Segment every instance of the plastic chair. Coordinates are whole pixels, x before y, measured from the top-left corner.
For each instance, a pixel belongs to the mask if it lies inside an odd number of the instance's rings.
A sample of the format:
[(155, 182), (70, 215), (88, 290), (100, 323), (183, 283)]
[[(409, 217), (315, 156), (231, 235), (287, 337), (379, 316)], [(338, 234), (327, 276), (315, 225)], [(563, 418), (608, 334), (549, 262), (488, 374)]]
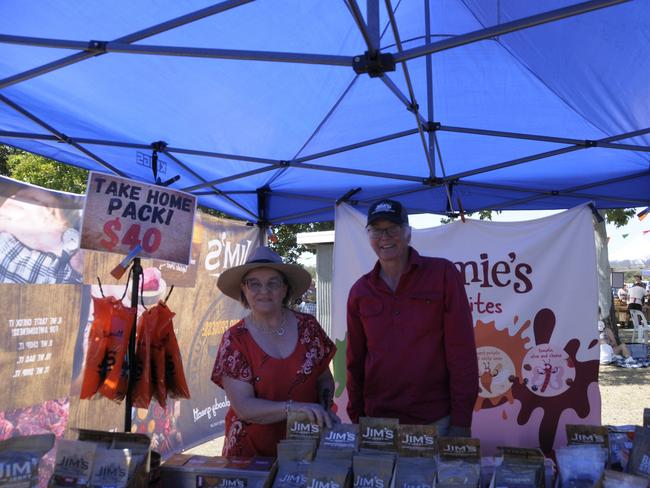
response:
[(641, 311), (637, 310), (630, 310), (631, 318), (633, 323), (634, 329), (633, 340), (636, 342), (640, 342), (645, 344), (647, 340), (646, 334), (650, 333), (650, 326), (647, 321), (644, 315)]

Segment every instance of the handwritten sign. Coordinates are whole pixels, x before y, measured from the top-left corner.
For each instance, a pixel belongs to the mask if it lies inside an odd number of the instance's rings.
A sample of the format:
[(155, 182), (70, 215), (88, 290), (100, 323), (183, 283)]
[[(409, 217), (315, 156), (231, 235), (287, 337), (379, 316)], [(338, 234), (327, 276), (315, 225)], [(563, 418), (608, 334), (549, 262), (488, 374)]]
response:
[(83, 221), (81, 243), (81, 248), (123, 254), (127, 254), (139, 244), (143, 249), (141, 256), (148, 257), (185, 264), (189, 264), (196, 196), (167, 188), (148, 184), (111, 175), (90, 172)]

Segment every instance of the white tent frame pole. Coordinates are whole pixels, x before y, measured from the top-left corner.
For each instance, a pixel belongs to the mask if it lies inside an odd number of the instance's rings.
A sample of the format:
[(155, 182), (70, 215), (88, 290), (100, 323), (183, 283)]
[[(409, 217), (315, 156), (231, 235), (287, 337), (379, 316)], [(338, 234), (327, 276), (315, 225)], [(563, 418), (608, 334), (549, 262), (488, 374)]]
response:
[[(132, 43), (190, 23), (231, 9), (252, 1), (254, 0), (227, 0), (213, 5), (147, 28), (116, 39), (112, 42), (121, 43)], [(81, 52), (57, 60), (23, 72), (6, 78), (0, 81), (0, 89), (41, 75), (84, 60), (96, 56), (97, 52)]]
[[(434, 106), (433, 83), (432, 74), (433, 76), (433, 68), (432, 55), (428, 53), (425, 57), (426, 69), (427, 99), (427, 116), (429, 121), (434, 121)], [(435, 178), (436, 174), (435, 160), (436, 148), (436, 139), (435, 134), (429, 130), (427, 131), (428, 145), (428, 149), (431, 160), (433, 163), (431, 178)], [(425, 40), (426, 44), (431, 44), (431, 19), (430, 4), (429, 0), (424, 0), (425, 28)]]
[(450, 49), (535, 26), (559, 20), (624, 3), (631, 0), (593, 0), (535, 15), (475, 31), (403, 51), (395, 56), (395, 63)]
[(53, 134), (57, 139), (70, 145), (87, 156), (107, 169), (120, 176), (127, 176), (123, 172), (113, 166), (92, 152), (69, 138), (64, 134), (54, 128), (30, 112), (1, 94), (0, 95), (0, 101), (4, 103), (24, 116)]

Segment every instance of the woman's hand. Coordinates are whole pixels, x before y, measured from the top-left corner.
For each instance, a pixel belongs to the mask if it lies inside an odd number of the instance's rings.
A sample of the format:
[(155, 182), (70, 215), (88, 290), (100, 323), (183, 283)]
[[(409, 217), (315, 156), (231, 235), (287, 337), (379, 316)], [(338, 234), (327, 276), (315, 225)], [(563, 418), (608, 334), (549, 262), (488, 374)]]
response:
[(327, 410), (317, 403), (292, 402), (290, 410), (292, 411), (301, 412), (307, 414), (311, 423), (315, 423), (323, 427), (331, 428), (335, 422), (334, 418), (339, 419), (329, 409)]

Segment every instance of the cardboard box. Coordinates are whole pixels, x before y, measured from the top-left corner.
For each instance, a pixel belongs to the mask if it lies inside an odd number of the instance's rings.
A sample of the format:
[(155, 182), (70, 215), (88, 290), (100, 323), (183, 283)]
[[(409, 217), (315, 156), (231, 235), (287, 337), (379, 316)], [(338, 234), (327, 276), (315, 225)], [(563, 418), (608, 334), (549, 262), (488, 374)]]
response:
[(270, 488), (277, 469), (277, 465), (274, 458), (257, 457), (251, 458), (245, 458), (176, 454), (161, 465), (160, 474), (160, 487), (165, 488), (207, 488), (216, 486), (236, 488)]

